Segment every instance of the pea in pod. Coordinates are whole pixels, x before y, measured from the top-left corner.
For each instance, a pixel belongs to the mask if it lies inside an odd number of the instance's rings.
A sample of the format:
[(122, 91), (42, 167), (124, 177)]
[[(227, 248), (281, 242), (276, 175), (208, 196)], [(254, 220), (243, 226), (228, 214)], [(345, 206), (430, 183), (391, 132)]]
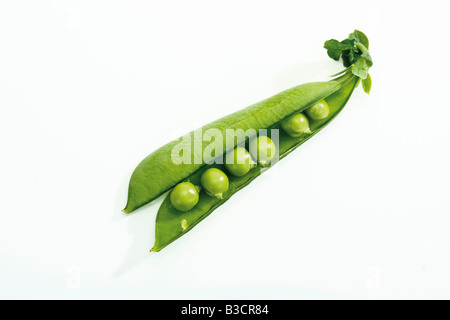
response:
[[(202, 194), (196, 206), (189, 211), (182, 214), (174, 208), (170, 201), (169, 196), (165, 198), (157, 214), (155, 234), (155, 242), (151, 251), (159, 251), (189, 231), (196, 225), (229, 199), (236, 193), (254, 180), (266, 169), (259, 164), (244, 176), (238, 177), (229, 175), (229, 190), (224, 194), (222, 199)], [(327, 124), (331, 122), (343, 108), (349, 99), (359, 80), (357, 76), (350, 76), (341, 88), (327, 97), (325, 99), (330, 109), (330, 115), (327, 119), (319, 121), (312, 121), (310, 127), (311, 133), (296, 138), (288, 135), (280, 130), (279, 141), (279, 159), (283, 158), (314, 135), (323, 129)], [(203, 171), (202, 169), (189, 177), (189, 181), (198, 185)], [(217, 165), (216, 163), (215, 167), (225, 171), (224, 165)]]
[[(252, 128), (256, 131), (273, 127), (286, 118), (309, 107), (340, 89), (343, 85), (343, 81), (335, 81), (309, 83), (294, 87), (265, 100), (206, 125), (200, 129), (204, 132), (210, 129), (219, 130), (224, 140), (223, 145), (226, 145), (227, 129), (241, 129), (245, 131)], [(127, 205), (123, 211), (126, 213), (130, 213), (157, 198), (180, 182), (186, 179), (207, 165), (213, 158), (203, 158), (200, 164), (195, 158), (196, 154), (192, 153), (190, 163), (175, 164), (172, 159), (173, 149), (184, 141), (189, 144), (186, 149), (194, 150), (196, 141), (195, 132), (193, 131), (186, 136), (173, 141), (160, 148), (145, 158), (135, 169), (130, 179)], [(245, 137), (238, 137), (228, 151), (244, 142)], [(209, 141), (202, 141), (202, 151), (211, 143)], [(219, 157), (220, 153), (213, 156)]]
[[(308, 83), (291, 88), (276, 95), (204, 126), (201, 131), (213, 129), (219, 132), (223, 138), (224, 149), (209, 156), (200, 155), (200, 162), (198, 152), (190, 153), (190, 163), (173, 163), (173, 151), (183, 142), (188, 150), (196, 150), (195, 130), (180, 139), (171, 142), (152, 153), (141, 162), (134, 171), (130, 180), (127, 205), (123, 211), (129, 213), (152, 201), (182, 182), (189, 182), (198, 187), (202, 182), (201, 177), (206, 170), (213, 168), (226, 172), (226, 166), (222, 164), (210, 164), (212, 160), (224, 157), (226, 153), (243, 144), (249, 138), (245, 136), (232, 137), (233, 144), (229, 144), (229, 129), (245, 131), (251, 129), (257, 132), (262, 129), (280, 129), (277, 148), (280, 160), (324, 128), (344, 107), (358, 83), (362, 80), (364, 90), (369, 93), (371, 82), (368, 70), (373, 63), (368, 51), (368, 39), (362, 32), (356, 30), (345, 41), (329, 40), (324, 44), (329, 56), (336, 60), (342, 59), (347, 69), (334, 76), (342, 75), (332, 81)], [(264, 163), (259, 163), (242, 176), (230, 176), (227, 190), (218, 197), (210, 195), (206, 192), (200, 192), (198, 201), (195, 206), (185, 212), (181, 212), (175, 208), (168, 194), (158, 211), (156, 223), (155, 243), (151, 251), (159, 251), (189, 231), (237, 192), (250, 183), (266, 169)], [(314, 106), (327, 106), (327, 110), (309, 119), (309, 130), (300, 135), (289, 135), (281, 129), (283, 121), (303, 112), (308, 115), (308, 109)], [(201, 152), (208, 147), (209, 142), (201, 140)]]

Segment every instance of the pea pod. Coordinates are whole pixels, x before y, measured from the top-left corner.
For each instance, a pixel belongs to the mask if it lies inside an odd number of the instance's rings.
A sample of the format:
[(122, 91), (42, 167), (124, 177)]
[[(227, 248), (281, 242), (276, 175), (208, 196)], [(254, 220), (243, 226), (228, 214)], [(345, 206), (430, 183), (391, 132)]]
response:
[[(229, 199), (237, 192), (246, 186), (261, 174), (264, 168), (258, 165), (245, 175), (240, 177), (232, 176), (229, 177), (229, 188), (227, 192), (223, 194), (223, 198), (219, 199), (215, 197), (211, 197), (204, 193), (200, 195), (199, 201), (195, 207), (189, 211), (182, 214), (173, 207), (168, 196), (164, 200), (157, 214), (155, 234), (155, 243), (151, 251), (159, 251), (169, 244), (188, 232), (196, 225)], [(325, 98), (330, 110), (330, 116), (324, 120), (316, 121), (311, 121), (310, 127), (311, 133), (303, 135), (299, 137), (292, 137), (280, 130), (279, 141), (279, 159), (283, 158), (314, 135), (323, 129), (344, 107), (359, 81), (358, 77), (351, 75), (346, 75), (339, 80), (344, 84), (337, 91)], [(188, 177), (188, 180), (194, 184), (198, 184), (201, 176), (204, 170), (201, 170)], [(224, 165), (219, 165), (215, 164), (214, 166), (224, 171)], [(301, 107), (299, 112), (307, 108)]]
[[(334, 81), (309, 83), (297, 86), (282, 92), (272, 97), (229, 115), (202, 127), (203, 132), (209, 129), (219, 130), (224, 138), (224, 145), (226, 145), (227, 129), (241, 129), (245, 131), (249, 129), (257, 130), (270, 128), (286, 118), (310, 106), (342, 88), (344, 82), (339, 79)], [(195, 164), (194, 153), (190, 163), (175, 164), (172, 160), (172, 152), (175, 146), (180, 143), (180, 139), (171, 142), (160, 148), (145, 158), (135, 169), (130, 179), (127, 204), (123, 212), (129, 213), (152, 201), (205, 166), (212, 158), (202, 159), (201, 163)], [(188, 134), (191, 150), (194, 150), (195, 134), (193, 130)], [(237, 137), (231, 149), (242, 142), (242, 138)], [(204, 150), (210, 142), (202, 141)], [(214, 154), (215, 158), (221, 154)]]
[[(371, 78), (368, 72), (373, 63), (368, 50), (369, 42), (367, 38), (362, 32), (355, 30), (348, 38), (340, 42), (334, 39), (324, 42), (328, 55), (335, 60), (342, 60), (346, 69), (335, 75), (339, 77), (330, 81), (309, 83), (294, 87), (253, 105), (208, 124), (201, 128), (201, 133), (211, 129), (219, 132), (219, 140), (223, 138), (222, 146), (227, 146), (212, 154), (202, 154), (208, 149), (210, 142), (202, 139), (198, 142), (195, 130), (177, 140), (173, 141), (158, 149), (143, 160), (135, 169), (130, 179), (127, 204), (123, 212), (129, 213), (147, 204), (175, 186), (178, 186), (164, 200), (157, 213), (156, 222), (155, 243), (151, 251), (159, 251), (189, 231), (237, 192), (254, 180), (265, 170), (273, 154), (263, 154), (270, 148), (276, 150), (280, 160), (319, 132), (331, 121), (335, 118), (344, 107), (358, 83), (362, 81), (364, 92), (369, 93), (371, 86)], [(226, 154), (244, 143), (247, 139), (251, 139), (249, 146), (255, 146), (257, 152), (249, 150), (253, 157), (256, 153), (258, 165), (247, 167), (227, 167), (232, 175), (227, 178), (225, 165), (216, 163), (210, 164), (212, 160), (226, 158)], [(253, 137), (233, 135), (234, 130), (245, 132), (251, 128), (255, 133), (262, 129), (280, 129), (277, 148), (270, 139), (258, 137), (255, 141)], [(181, 143), (184, 149), (193, 150), (186, 161), (175, 163), (173, 157), (174, 152)], [(303, 119), (310, 127), (305, 129), (297, 124), (288, 122), (304, 112), (310, 119)], [(203, 184), (204, 192), (198, 192), (197, 186)], [(220, 188), (217, 182), (221, 182)], [(209, 170), (213, 168), (220, 170)]]

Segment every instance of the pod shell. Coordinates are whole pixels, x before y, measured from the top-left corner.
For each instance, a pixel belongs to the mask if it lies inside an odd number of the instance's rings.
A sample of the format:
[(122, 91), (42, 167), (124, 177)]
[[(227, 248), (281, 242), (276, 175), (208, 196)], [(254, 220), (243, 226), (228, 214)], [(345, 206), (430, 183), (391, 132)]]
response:
[[(178, 165), (173, 162), (171, 157), (173, 148), (181, 143), (185, 143), (187, 148), (194, 151), (195, 136), (193, 131), (184, 136), (165, 145), (155, 151), (145, 158), (136, 168), (132, 174), (129, 185), (127, 204), (123, 211), (129, 213), (152, 201), (203, 167), (217, 157), (223, 156), (225, 152), (244, 142), (248, 137), (238, 137), (231, 146), (226, 146), (226, 141), (231, 141), (231, 137), (227, 140), (227, 129), (240, 129), (245, 132), (249, 129), (253, 129), (257, 132), (261, 129), (268, 129), (286, 118), (307, 108), (331, 94), (340, 88), (342, 82), (333, 80), (326, 82), (312, 82), (293, 87), (264, 100), (208, 124), (201, 128), (203, 133), (209, 129), (219, 130), (222, 134), (224, 147), (222, 154), (217, 154), (201, 159), (200, 163), (195, 163), (195, 159), (201, 156), (192, 151), (190, 164), (183, 163)], [(202, 153), (210, 141), (202, 141)]]

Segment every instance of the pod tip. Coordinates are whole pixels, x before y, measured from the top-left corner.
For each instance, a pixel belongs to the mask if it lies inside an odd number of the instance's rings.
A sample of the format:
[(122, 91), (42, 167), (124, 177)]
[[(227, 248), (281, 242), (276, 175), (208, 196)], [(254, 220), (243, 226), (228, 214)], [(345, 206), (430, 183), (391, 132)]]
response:
[(122, 211), (121, 209), (122, 212), (128, 214), (132, 212), (134, 210), (130, 210), (127, 205)]

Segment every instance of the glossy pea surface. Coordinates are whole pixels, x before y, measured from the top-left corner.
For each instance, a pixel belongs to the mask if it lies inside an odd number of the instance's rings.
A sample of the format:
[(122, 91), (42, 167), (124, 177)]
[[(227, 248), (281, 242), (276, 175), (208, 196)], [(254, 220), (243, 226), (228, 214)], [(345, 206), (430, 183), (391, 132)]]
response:
[(309, 122), (307, 117), (302, 113), (295, 115), (284, 121), (281, 124), (282, 129), (289, 135), (292, 137), (298, 137), (306, 133), (311, 133), (311, 131), (309, 127)]
[(305, 112), (307, 116), (314, 120), (322, 120), (328, 117), (328, 116), (330, 112), (329, 107), (326, 101), (322, 100), (306, 110)]
[(234, 176), (240, 177), (248, 173), (254, 165), (254, 162), (250, 154), (246, 149), (242, 147), (238, 147), (231, 152), (227, 153), (225, 162), (225, 166), (228, 172)]
[(170, 194), (170, 200), (172, 204), (177, 210), (182, 211), (187, 211), (191, 209), (198, 203), (199, 199), (199, 194), (197, 189), (192, 183), (188, 182), (183, 182), (176, 185)]
[(227, 191), (229, 187), (229, 180), (227, 176), (224, 172), (219, 169), (215, 168), (210, 168), (203, 173), (201, 177), (201, 184), (207, 194), (211, 196), (215, 196), (221, 198), (223, 193)]
[(269, 163), (274, 157), (276, 153), (276, 147), (273, 141), (269, 137), (265, 136), (261, 136), (252, 140), (250, 143), (250, 153), (261, 165), (265, 165)]

